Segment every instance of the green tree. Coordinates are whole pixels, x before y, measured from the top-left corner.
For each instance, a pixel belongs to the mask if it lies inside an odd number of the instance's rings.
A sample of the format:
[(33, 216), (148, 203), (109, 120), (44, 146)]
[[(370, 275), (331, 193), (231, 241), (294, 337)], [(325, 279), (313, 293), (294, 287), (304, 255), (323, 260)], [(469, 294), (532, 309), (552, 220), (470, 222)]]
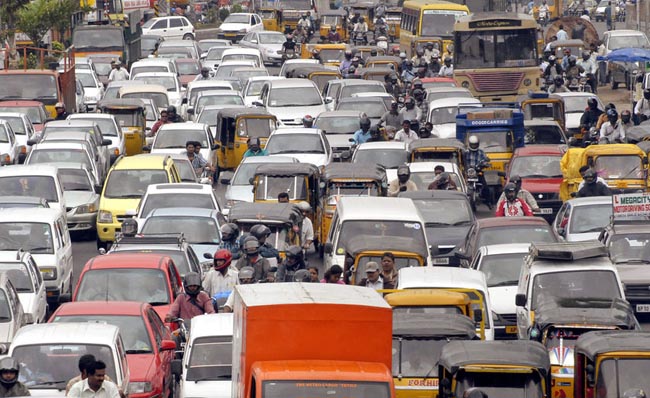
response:
[(54, 10), (58, 5), (58, 0), (35, 0), (18, 11), (18, 18), (17, 27), (30, 38), (36, 47), (41, 41), (53, 24), (52, 17)]
[(59, 2), (58, 6), (54, 8), (51, 17), (52, 28), (57, 30), (60, 36), (58, 37), (64, 37), (66, 31), (71, 26), (73, 14), (82, 10), (79, 0), (56, 0)]
[[(18, 17), (18, 11), (22, 9), (26, 5), (30, 3), (30, 0), (0, 0), (0, 27), (6, 29), (8, 43), (11, 49), (15, 49), (15, 33), (17, 27)], [(12, 57), (15, 57), (15, 50), (12, 50)]]

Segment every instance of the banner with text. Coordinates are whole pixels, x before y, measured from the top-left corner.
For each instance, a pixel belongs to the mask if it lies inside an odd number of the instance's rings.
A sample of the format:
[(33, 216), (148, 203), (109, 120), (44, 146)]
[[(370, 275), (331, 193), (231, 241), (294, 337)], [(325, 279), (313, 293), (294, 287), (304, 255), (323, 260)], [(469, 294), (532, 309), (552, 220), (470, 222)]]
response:
[(612, 203), (613, 207), (613, 213), (614, 217), (618, 218), (631, 217), (646, 216), (650, 215), (650, 193), (634, 193), (632, 194), (619, 194), (613, 195)]

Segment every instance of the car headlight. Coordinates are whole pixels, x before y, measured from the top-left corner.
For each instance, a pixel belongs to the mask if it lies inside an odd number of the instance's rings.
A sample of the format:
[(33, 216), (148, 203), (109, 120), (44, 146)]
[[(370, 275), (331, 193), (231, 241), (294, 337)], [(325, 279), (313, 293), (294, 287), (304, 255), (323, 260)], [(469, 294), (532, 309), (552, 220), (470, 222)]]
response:
[(103, 223), (112, 223), (113, 219), (112, 217), (112, 213), (108, 211), (99, 211), (98, 216), (98, 222)]
[(57, 271), (56, 267), (40, 267), (39, 269), (41, 273), (44, 280), (56, 280), (57, 278)]
[(243, 29), (241, 29), (237, 32), (240, 33), (246, 33), (247, 31), (245, 28)]
[(129, 385), (129, 394), (145, 393), (148, 392), (152, 391), (152, 386), (150, 382), (130, 382)]
[(0, 354), (3, 355), (7, 354), (9, 349), (10, 343), (0, 343)]
[(97, 211), (97, 207), (96, 204), (92, 203), (88, 203), (90, 204), (85, 204), (77, 207), (77, 213), (93, 213)]

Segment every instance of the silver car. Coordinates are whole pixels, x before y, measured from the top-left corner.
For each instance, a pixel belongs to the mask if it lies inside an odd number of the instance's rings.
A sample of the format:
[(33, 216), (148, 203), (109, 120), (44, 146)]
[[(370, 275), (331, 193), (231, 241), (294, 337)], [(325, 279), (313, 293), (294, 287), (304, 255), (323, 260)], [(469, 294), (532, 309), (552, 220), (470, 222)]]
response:
[(257, 49), (261, 52), (263, 60), (265, 64), (280, 64), (282, 61), (282, 46), (286, 39), (283, 33), (274, 31), (254, 31), (249, 33), (240, 41), (239, 45), (243, 47), (253, 48)]

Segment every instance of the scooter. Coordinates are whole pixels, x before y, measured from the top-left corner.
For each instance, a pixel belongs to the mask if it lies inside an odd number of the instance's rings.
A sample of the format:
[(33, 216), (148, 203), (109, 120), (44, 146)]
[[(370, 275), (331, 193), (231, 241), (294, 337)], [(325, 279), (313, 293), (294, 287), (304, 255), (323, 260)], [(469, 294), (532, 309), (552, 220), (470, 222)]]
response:
[(282, 57), (283, 61), (285, 61), (289, 59), (296, 59), (297, 57), (297, 55), (295, 49), (286, 49), (283, 54)]

